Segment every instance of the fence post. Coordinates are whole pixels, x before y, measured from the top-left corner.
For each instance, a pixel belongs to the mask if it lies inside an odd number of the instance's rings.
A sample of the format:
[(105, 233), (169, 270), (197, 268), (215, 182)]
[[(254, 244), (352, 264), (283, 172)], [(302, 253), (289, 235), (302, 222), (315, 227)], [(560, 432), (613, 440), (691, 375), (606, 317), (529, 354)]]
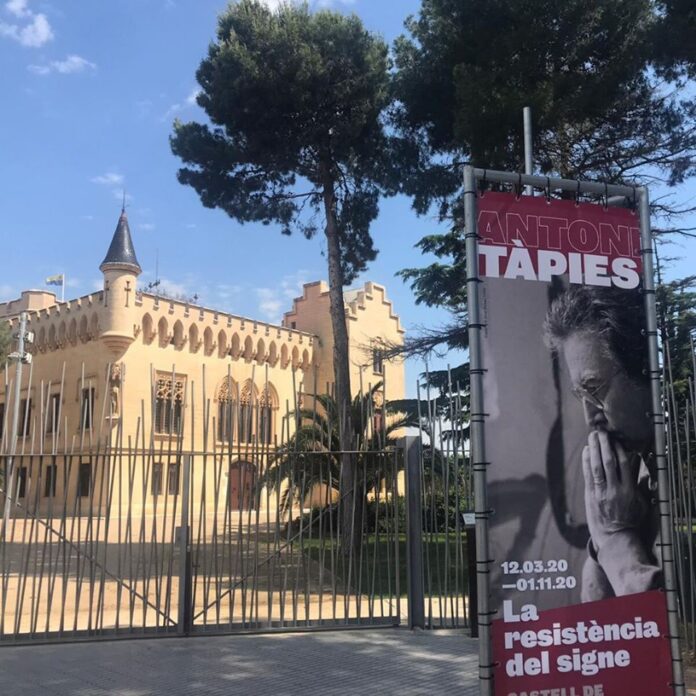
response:
[(478, 621), (478, 605), (476, 551), (476, 530), (475, 525), (466, 524), (465, 529), (465, 534), (467, 549), (468, 591), (468, 596), (469, 608), (468, 616), (471, 638), (479, 638)]
[(191, 454), (182, 456), (183, 470), (183, 479), (181, 505), (181, 525), (178, 530), (177, 540), (179, 547), (179, 583), (177, 633), (181, 635), (189, 635), (191, 631), (193, 613), (191, 547), (191, 540), (189, 520), (190, 491), (191, 483)]
[(403, 450), (405, 469), (406, 499), (406, 541), (408, 624), (409, 628), (425, 628), (423, 558), (423, 545), (422, 530), (423, 524), (421, 478), (421, 445), (420, 438), (415, 436), (407, 436), (399, 439), (399, 445)]

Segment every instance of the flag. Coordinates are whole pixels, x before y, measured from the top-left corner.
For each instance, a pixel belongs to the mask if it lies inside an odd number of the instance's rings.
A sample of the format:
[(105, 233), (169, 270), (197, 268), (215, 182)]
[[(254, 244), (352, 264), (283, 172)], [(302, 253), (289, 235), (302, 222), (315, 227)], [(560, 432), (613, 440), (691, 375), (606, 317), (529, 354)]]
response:
[(57, 275), (50, 276), (45, 279), (45, 285), (51, 285), (64, 286), (64, 274), (59, 274)]

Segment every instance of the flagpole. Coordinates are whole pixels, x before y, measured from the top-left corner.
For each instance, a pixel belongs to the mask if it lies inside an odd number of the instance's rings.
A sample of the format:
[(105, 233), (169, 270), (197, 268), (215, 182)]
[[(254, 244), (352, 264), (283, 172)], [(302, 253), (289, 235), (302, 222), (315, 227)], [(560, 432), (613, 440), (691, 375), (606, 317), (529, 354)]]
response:
[(65, 272), (60, 275), (62, 276), (61, 289), (61, 303), (65, 302), (64, 301), (65, 281)]

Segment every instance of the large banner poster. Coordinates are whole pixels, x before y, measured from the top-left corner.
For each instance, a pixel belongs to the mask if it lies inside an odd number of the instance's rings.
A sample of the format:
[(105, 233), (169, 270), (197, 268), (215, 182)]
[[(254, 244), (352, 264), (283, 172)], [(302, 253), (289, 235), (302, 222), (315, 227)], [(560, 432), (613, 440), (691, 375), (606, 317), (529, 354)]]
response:
[(632, 210), (488, 191), (478, 197), (479, 271), (482, 278), (484, 375), (485, 433), (490, 521), (492, 609), (497, 610), (492, 626), (495, 696), (666, 696), (673, 693), (671, 661), (659, 549), (660, 537), (650, 389), (638, 217)]

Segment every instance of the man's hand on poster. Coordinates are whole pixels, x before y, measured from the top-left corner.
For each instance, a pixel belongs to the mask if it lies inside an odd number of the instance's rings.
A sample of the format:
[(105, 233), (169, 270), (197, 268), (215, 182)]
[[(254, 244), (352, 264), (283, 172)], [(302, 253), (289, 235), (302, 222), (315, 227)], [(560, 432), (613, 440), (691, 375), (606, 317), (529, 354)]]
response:
[(585, 485), (585, 503), (588, 525), (594, 547), (597, 552), (617, 533), (629, 530), (634, 530), (639, 526), (647, 511), (647, 503), (638, 491), (637, 474), (639, 462), (638, 454), (629, 455), (618, 441), (612, 440), (609, 433), (603, 430), (594, 430), (590, 434), (582, 456)]

